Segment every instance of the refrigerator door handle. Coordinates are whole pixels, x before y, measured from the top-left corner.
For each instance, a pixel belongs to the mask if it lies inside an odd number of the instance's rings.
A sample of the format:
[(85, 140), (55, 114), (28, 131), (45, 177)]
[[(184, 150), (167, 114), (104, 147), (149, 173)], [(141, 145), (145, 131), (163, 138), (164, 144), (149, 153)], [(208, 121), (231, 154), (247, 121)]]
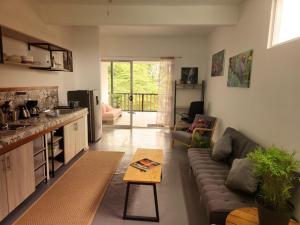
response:
[(97, 95), (96, 97), (96, 105), (100, 104), (99, 103), (99, 99)]

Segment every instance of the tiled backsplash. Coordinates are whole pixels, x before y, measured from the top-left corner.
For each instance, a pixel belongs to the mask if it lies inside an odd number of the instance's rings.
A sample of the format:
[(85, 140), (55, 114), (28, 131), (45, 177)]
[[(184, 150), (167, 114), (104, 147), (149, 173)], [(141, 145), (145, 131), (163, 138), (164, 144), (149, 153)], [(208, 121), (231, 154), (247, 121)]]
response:
[(40, 87), (8, 88), (0, 88), (0, 106), (4, 105), (5, 100), (6, 101), (12, 100), (14, 107), (17, 107), (19, 105), (25, 104), (27, 100), (38, 100), (38, 107), (42, 110), (52, 108), (58, 105), (58, 87), (56, 86), (53, 86), (49, 87)]

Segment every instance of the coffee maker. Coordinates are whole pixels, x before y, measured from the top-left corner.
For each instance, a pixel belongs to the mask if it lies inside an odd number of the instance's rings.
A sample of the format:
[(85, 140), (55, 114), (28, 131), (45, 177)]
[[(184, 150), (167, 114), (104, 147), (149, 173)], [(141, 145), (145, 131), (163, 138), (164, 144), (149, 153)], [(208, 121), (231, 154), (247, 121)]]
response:
[(31, 117), (34, 117), (39, 116), (40, 109), (39, 108), (37, 105), (38, 105), (38, 101), (36, 100), (28, 100), (26, 104), (26, 106), (29, 112)]

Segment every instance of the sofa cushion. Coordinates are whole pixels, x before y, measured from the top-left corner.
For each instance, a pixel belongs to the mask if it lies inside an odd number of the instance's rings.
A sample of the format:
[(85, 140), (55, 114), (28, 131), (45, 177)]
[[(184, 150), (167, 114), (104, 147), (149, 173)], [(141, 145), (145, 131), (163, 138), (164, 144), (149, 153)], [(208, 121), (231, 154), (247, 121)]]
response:
[(202, 203), (206, 206), (207, 213), (209, 217), (210, 224), (224, 224), (227, 216), (232, 210), (239, 208), (255, 206), (255, 203), (253, 197), (248, 195), (239, 193), (237, 192), (233, 192), (229, 189), (223, 184), (215, 185), (217, 184), (208, 184), (204, 186), (204, 187), (201, 193), (201, 199)]
[(251, 161), (250, 161), (246, 158), (242, 159), (235, 159), (229, 172), (228, 176), (226, 180), (226, 186), (234, 190), (238, 190), (243, 191), (247, 193), (252, 193), (256, 192), (258, 186), (259, 180), (255, 174), (254, 170), (254, 166)]
[(192, 148), (188, 150), (188, 157), (190, 165), (192, 168), (200, 194), (201, 200), (206, 210), (210, 224), (225, 224), (226, 218), (229, 212), (238, 208), (255, 206), (253, 195), (240, 191), (235, 190), (228, 188), (225, 184), (229, 173), (230, 167), (234, 159), (244, 158), (247, 154), (255, 149), (258, 145), (244, 135), (232, 128), (227, 128), (223, 136), (228, 135), (230, 136), (232, 143), (232, 151), (227, 158), (226, 162), (214, 161), (211, 157), (211, 151), (203, 149), (194, 149)]
[(191, 166), (196, 179), (196, 183), (200, 192), (202, 188), (204, 184), (204, 183), (209, 182), (211, 183), (224, 184), (227, 177), (229, 171), (229, 167), (227, 164), (218, 162), (215, 161), (210, 158), (210, 152), (208, 149), (190, 148), (188, 151), (188, 156), (189, 162)]
[(173, 131), (172, 133), (173, 139), (179, 140), (180, 141), (186, 144), (191, 144), (192, 138), (192, 134), (185, 131)]
[(102, 115), (103, 114), (106, 112), (106, 104), (102, 103), (101, 107), (102, 111)]
[(118, 108), (113, 108), (111, 111), (103, 113), (102, 116), (102, 120), (113, 120), (117, 118), (122, 115), (122, 109)]
[(232, 128), (229, 127), (225, 130), (224, 135), (228, 135), (231, 137), (232, 143), (232, 151), (230, 156), (228, 160), (228, 163), (231, 165), (234, 159), (239, 158), (245, 158), (249, 152), (253, 151), (257, 146), (258, 148), (258, 144), (257, 144), (240, 132)]
[(217, 141), (213, 147), (212, 154), (212, 159), (218, 161), (225, 161), (230, 155), (232, 151), (232, 141), (230, 135), (224, 135)]

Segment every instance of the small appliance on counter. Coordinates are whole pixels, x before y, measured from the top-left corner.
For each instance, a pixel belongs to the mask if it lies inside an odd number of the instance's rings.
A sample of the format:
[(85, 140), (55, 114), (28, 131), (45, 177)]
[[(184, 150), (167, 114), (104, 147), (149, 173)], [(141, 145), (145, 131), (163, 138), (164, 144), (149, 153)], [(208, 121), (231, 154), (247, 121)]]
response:
[(78, 103), (79, 108), (80, 107), (84, 107), (88, 108), (89, 113), (88, 114), (88, 136), (89, 142), (96, 142), (101, 139), (102, 131), (102, 121), (101, 117), (100, 98), (100, 94), (99, 90), (77, 90), (75, 91), (68, 91), (67, 93), (68, 101), (70, 105), (76, 108)]
[(26, 105), (20, 105), (19, 108), (19, 119), (25, 119), (30, 118), (30, 114), (28, 109), (27, 109)]
[(38, 101), (36, 100), (28, 100), (26, 104), (26, 106), (29, 112), (31, 117), (34, 117), (39, 116), (40, 110), (38, 106), (36, 105), (38, 105)]

